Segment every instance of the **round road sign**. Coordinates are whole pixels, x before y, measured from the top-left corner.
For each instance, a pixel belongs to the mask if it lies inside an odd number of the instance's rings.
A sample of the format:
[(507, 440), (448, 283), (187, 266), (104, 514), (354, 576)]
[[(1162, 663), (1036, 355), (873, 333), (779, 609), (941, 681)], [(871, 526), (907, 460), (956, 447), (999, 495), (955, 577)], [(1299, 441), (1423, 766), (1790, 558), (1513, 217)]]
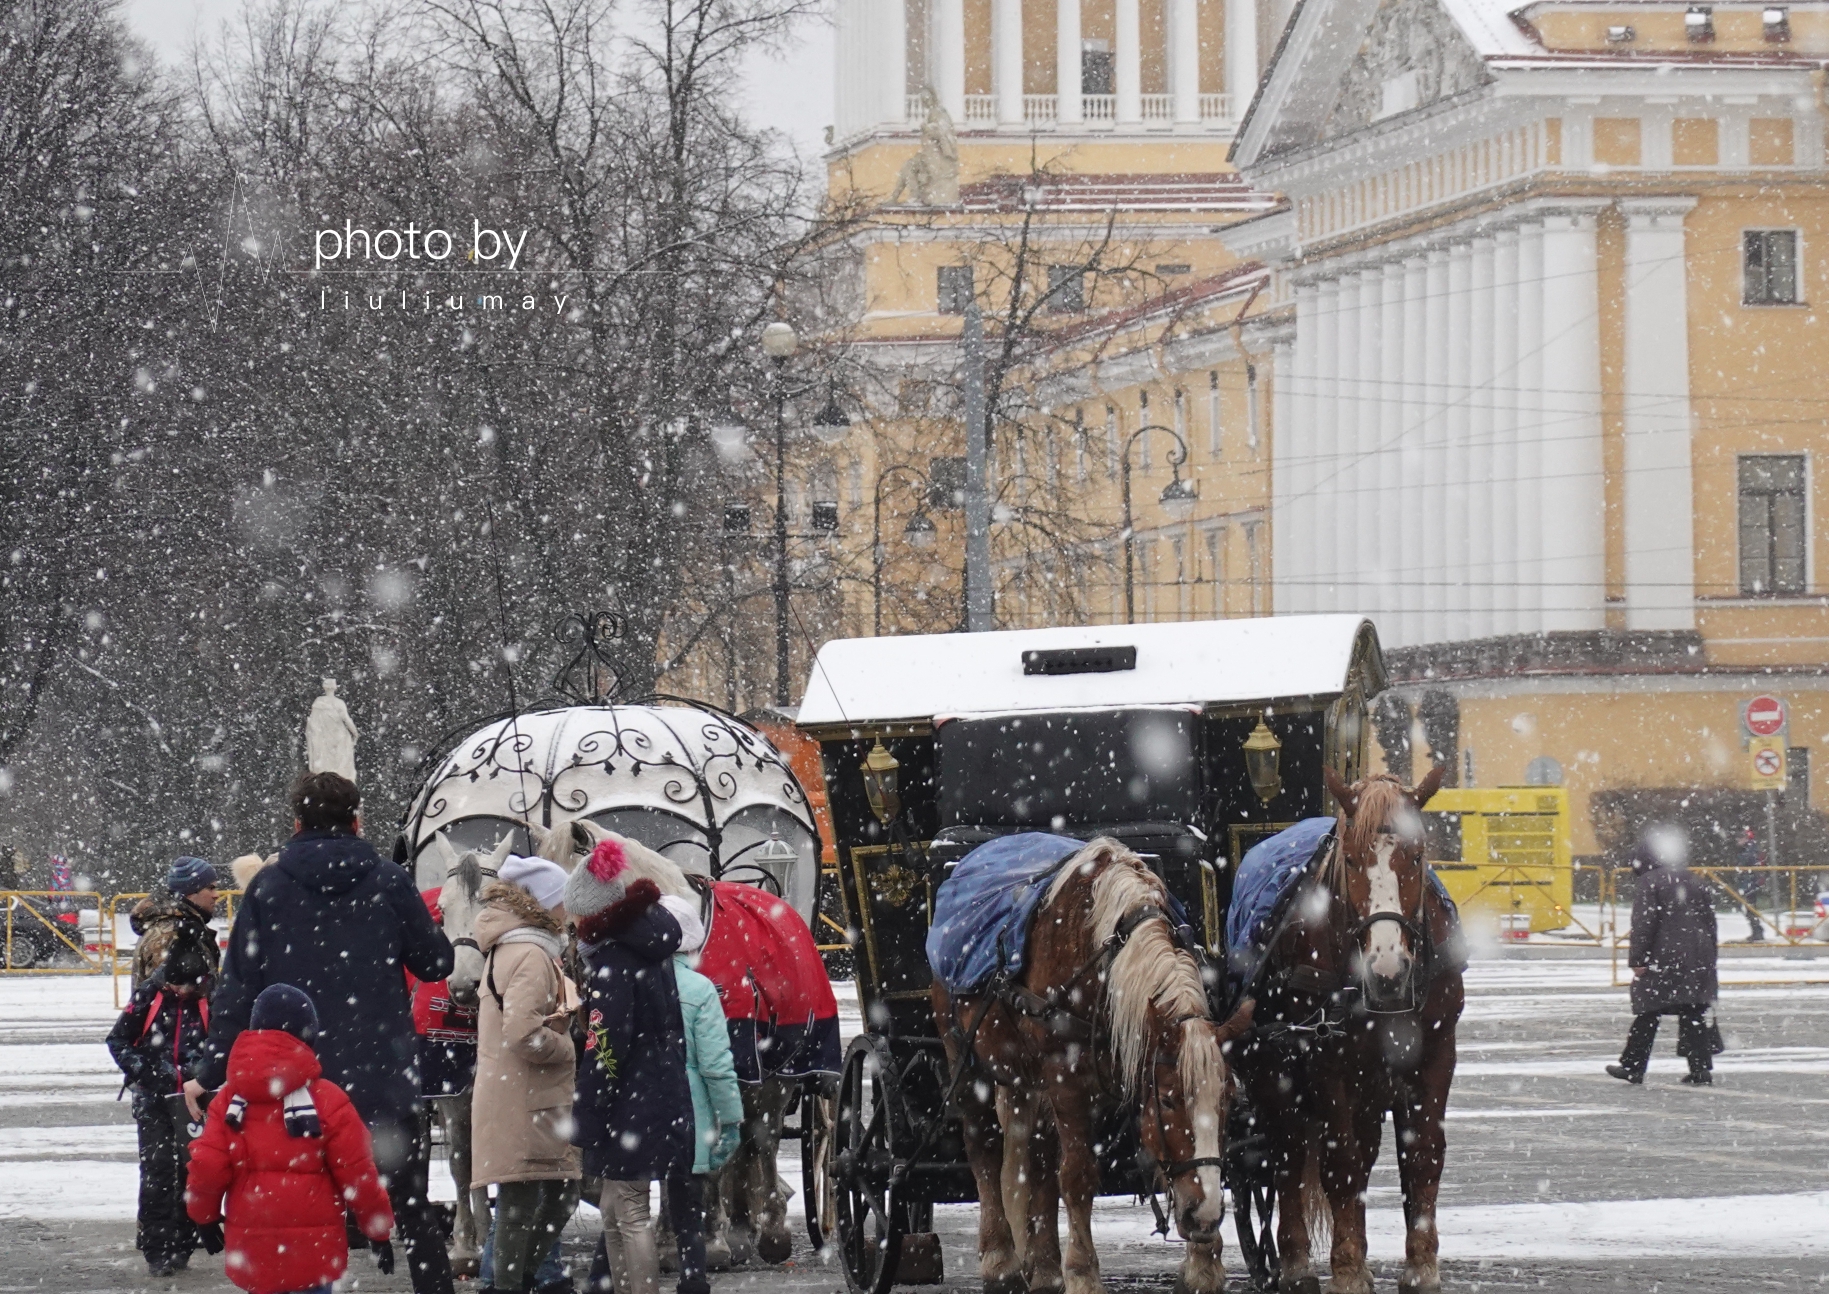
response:
[(1785, 728), (1787, 717), (1786, 707), (1782, 699), (1769, 695), (1759, 695), (1748, 702), (1743, 715), (1744, 724), (1749, 733), (1756, 736), (1768, 737), (1777, 735)]
[(1756, 773), (1762, 777), (1777, 777), (1783, 771), (1783, 757), (1780, 751), (1768, 748), (1755, 751), (1753, 762)]

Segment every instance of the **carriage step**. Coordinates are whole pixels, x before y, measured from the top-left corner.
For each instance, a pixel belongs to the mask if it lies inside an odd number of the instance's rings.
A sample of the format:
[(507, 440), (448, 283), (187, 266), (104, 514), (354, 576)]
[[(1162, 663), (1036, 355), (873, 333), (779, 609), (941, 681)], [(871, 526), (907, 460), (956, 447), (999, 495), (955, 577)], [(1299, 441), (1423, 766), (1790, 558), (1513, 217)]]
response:
[(895, 1281), (896, 1285), (932, 1285), (944, 1282), (943, 1257), (938, 1234), (933, 1232), (907, 1233), (902, 1237)]

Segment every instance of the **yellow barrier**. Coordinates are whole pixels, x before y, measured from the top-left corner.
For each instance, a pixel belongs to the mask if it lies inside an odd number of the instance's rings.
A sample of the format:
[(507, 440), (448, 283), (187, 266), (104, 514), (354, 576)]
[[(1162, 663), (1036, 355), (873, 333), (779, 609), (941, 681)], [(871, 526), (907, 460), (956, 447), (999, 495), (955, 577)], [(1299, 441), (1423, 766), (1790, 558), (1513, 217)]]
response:
[[(1757, 917), (1783, 947), (1794, 948), (1824, 943), (1812, 933), (1813, 920), (1800, 932), (1789, 929), (1781, 918), (1805, 910), (1799, 907), (1800, 898), (1813, 909), (1815, 890), (1806, 884), (1800, 895), (1799, 879), (1817, 877), (1820, 868), (1782, 865), (1749, 867), (1690, 867), (1690, 871), (1706, 880), (1732, 900), (1741, 915)], [(1615, 988), (1630, 984), (1631, 976), (1620, 977), (1620, 948), (1630, 948), (1630, 909), (1622, 920), (1619, 911), (1620, 896), (1619, 876), (1630, 868), (1603, 868), (1601, 891), (1604, 930), (1611, 931), (1612, 977)], [(1787, 879), (1788, 906), (1763, 910), (1738, 888), (1740, 878), (1749, 874)], [(1789, 979), (1764, 981), (1737, 981), (1744, 983), (1792, 983)]]
[[(99, 940), (101, 936), (101, 894), (88, 891), (38, 891), (2, 890), (0, 900), (5, 905), (4, 938), (0, 946), (0, 969), (9, 974), (98, 973), (105, 969), (101, 951), (91, 954), (82, 938), (81, 914), (90, 901), (94, 902)], [(18, 963), (38, 960), (37, 949), (48, 937), (53, 955), (66, 950), (75, 953), (81, 966), (43, 967)], [(62, 914), (48, 910), (61, 905), (78, 917), (75, 927), (56, 918)]]

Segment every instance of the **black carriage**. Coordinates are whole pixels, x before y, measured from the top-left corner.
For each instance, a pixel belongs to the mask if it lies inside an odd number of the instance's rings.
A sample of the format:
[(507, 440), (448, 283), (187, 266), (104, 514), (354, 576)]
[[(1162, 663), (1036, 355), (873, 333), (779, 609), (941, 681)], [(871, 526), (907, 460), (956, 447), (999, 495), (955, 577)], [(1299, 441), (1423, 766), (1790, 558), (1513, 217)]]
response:
[[(831, 1132), (805, 1147), (824, 1161), (819, 1216), (830, 1219), (849, 1286), (882, 1294), (894, 1284), (936, 1283), (942, 1275), (932, 1207), (978, 1198), (960, 1130), (946, 1102), (951, 1078), (932, 1014), (925, 942), (936, 890), (960, 858), (991, 837), (1022, 831), (1116, 837), (1158, 870), (1216, 967), (1224, 966), (1224, 926), (1235, 865), (1254, 843), (1324, 809), (1323, 762), (1352, 781), (1364, 767), (1368, 702), (1385, 684), (1382, 656), (1372, 624), (1349, 615), (838, 640), (820, 651), (798, 722), (821, 746), (864, 1031), (848, 1048)], [(1236, 1110), (1225, 1171), (1246, 1264), (1263, 1281), (1274, 1267), (1267, 1175)], [(1114, 1111), (1102, 1142), (1101, 1193), (1141, 1195), (1153, 1188), (1138, 1160), (1134, 1113)], [(1219, 1011), (1223, 976), (1210, 976)]]

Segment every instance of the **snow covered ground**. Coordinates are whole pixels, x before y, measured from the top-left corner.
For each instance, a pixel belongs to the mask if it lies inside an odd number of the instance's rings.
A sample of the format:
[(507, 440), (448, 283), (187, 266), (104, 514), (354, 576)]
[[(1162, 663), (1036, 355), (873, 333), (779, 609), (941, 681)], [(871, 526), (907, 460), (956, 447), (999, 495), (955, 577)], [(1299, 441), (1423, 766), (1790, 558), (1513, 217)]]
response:
[[(1450, 1127), (1450, 1164), (1442, 1195), (1443, 1254), (1478, 1271), (1560, 1272), (1565, 1264), (1599, 1264), (1615, 1274), (1673, 1260), (1778, 1263), (1809, 1285), (1829, 1274), (1829, 957), (1800, 963), (1775, 953), (1724, 960), (1719, 1017), (1730, 1044), (1712, 1090), (1682, 1088), (1668, 1028), (1644, 1087), (1627, 1087), (1601, 1073), (1620, 1045), (1629, 1016), (1624, 990), (1612, 988), (1604, 955), (1532, 948), (1473, 964)], [(0, 1219), (49, 1236), (130, 1238), (136, 1182), (132, 1120), (101, 1039), (114, 1016), (110, 984), (99, 976), (0, 977)], [(1095, 1234), (1112, 1277), (1162, 1275), (1175, 1260), (1174, 1247), (1149, 1235), (1148, 1211), (1130, 1200), (1106, 1199), (1097, 1204)], [(1368, 1191), (1373, 1255), (1387, 1262), (1401, 1256), (1401, 1198), (1388, 1145)], [(974, 1207), (938, 1209), (949, 1274), (962, 1279), (973, 1270)], [(809, 1264), (787, 1286), (833, 1289), (838, 1274)], [(853, 994), (841, 985), (847, 1035), (860, 1028)], [(732, 1283), (774, 1288), (774, 1278), (751, 1274)], [(780, 1168), (791, 1183), (799, 1178), (790, 1146)], [(43, 1289), (107, 1288), (92, 1281)], [(450, 1180), (441, 1173), (437, 1193), (450, 1197)]]

